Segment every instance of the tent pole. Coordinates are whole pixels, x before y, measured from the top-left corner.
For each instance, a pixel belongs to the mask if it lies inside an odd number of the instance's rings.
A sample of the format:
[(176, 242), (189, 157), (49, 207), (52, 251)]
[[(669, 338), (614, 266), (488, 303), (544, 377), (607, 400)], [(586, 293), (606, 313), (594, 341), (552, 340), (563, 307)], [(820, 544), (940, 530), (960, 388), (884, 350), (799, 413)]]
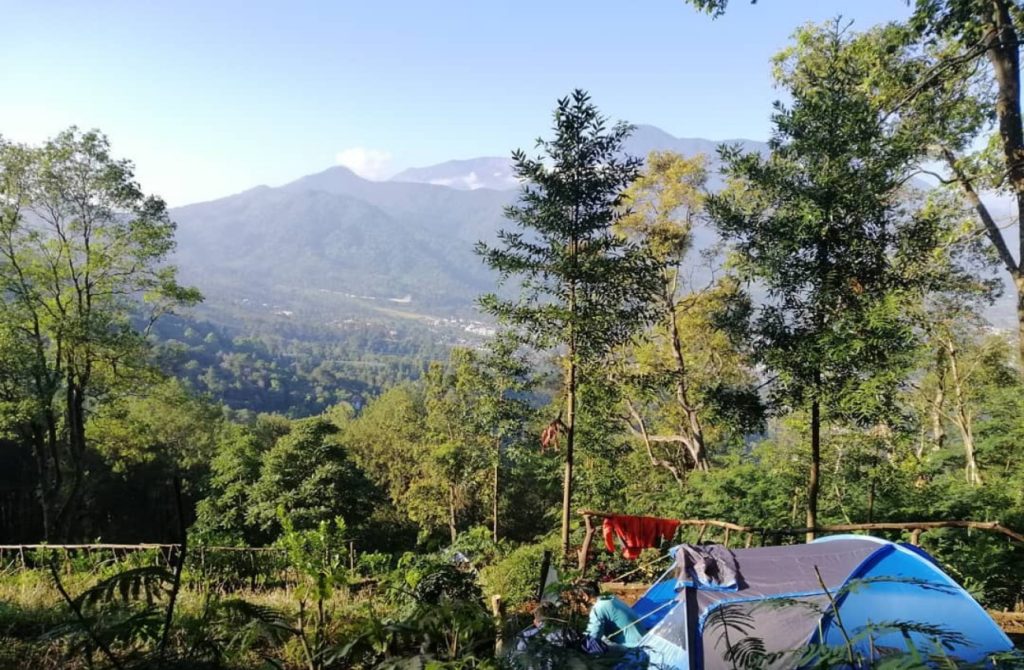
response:
[(684, 602), (686, 617), (686, 648), (689, 670), (697, 670), (701, 667), (697, 650), (699, 632), (696, 627), (699, 620), (696, 598), (697, 591), (695, 582), (691, 581), (689, 556), (685, 552), (679, 552), (681, 560), (681, 573), (679, 578), (688, 585), (684, 587)]

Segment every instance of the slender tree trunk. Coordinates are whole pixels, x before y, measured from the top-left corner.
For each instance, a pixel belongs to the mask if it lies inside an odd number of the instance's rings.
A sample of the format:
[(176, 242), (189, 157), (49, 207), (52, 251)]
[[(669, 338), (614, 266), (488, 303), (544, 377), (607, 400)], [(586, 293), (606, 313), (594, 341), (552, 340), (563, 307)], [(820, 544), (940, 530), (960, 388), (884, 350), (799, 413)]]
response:
[(68, 463), (71, 469), (69, 486), (60, 505), (60, 508), (53, 521), (54, 529), (60, 539), (66, 541), (71, 539), (72, 527), (72, 515), (78, 510), (84, 479), (86, 445), (85, 426), (85, 395), (83, 390), (70, 374), (67, 381), (65, 414), (67, 439)]
[[(992, 66), (998, 86), (996, 111), (1008, 177), (1018, 199), (1018, 221), (1024, 222), (1024, 127), (1022, 121), (1020, 95), (1020, 60), (1018, 38), (1011, 11), (1011, 3), (1006, 0), (993, 0), (992, 30), (986, 38), (986, 54)], [(1024, 236), (1020, 240), (1020, 250), (1024, 253)]]
[[(806, 533), (806, 542), (812, 542), (816, 536), (818, 501), (820, 485), (820, 432), (821, 428), (820, 405), (822, 382), (821, 360), (818, 350), (814, 352), (816, 359), (811, 386), (812, 397), (811, 414), (811, 461), (808, 479), (807, 526), (811, 530)], [(816, 244), (816, 270), (819, 286), (828, 286), (828, 253), (826, 236), (820, 235)], [(820, 306), (815, 309), (813, 317), (815, 335), (820, 338), (825, 329), (826, 317)], [(831, 224), (833, 217), (830, 207), (826, 219)]]
[[(1024, 374), (1024, 274), (1016, 276), (1014, 280), (1017, 293), (1018, 340), (1021, 372)], [(1024, 227), (1021, 232), (1024, 237)]]
[[(1022, 124), (1020, 74), (1020, 51), (1012, 7), (1016, 4), (1005, 0), (992, 0), (989, 21), (989, 33), (985, 36), (986, 53), (997, 83), (996, 113), (1008, 180), (1015, 193), (1018, 212), (1018, 261), (1014, 263), (1011, 254), (996, 246), (1013, 279), (1017, 293), (1018, 341), (1021, 368), (1024, 372), (1024, 235), (1021, 230), (1024, 225), (1024, 128)], [(992, 228), (986, 224), (992, 238)]]
[(449, 516), (448, 523), (450, 532), (451, 542), (454, 544), (457, 538), (456, 507), (456, 497), (455, 486), (451, 485), (449, 487)]
[(980, 471), (976, 458), (976, 449), (973, 434), (973, 419), (964, 388), (964, 380), (960, 370), (957, 351), (953, 342), (947, 340), (946, 344), (949, 364), (949, 369), (952, 379), (955, 405), (956, 406), (953, 419), (961, 435), (965, 456), (965, 476), (968, 483), (975, 486), (981, 485), (982, 481)]
[(666, 312), (665, 316), (670, 329), (673, 356), (676, 369), (676, 391), (677, 401), (683, 409), (687, 419), (688, 425), (683, 431), (690, 433), (691, 441), (687, 446), (694, 463), (694, 469), (706, 471), (710, 469), (702, 427), (699, 415), (689, 398), (687, 378), (687, 370), (676, 318), (676, 306), (673, 298), (666, 290), (665, 301)]
[(45, 428), (33, 422), (29, 435), (36, 467), (37, 484), (36, 491), (41, 514), (43, 538), (46, 542), (52, 542), (52, 494), (49, 471), (50, 469)]
[[(570, 285), (569, 299), (570, 327), (568, 347), (566, 390), (566, 449), (563, 492), (561, 539), (563, 560), (570, 561), (570, 528), (573, 478), (577, 369), (577, 341), (576, 337), (577, 287), (574, 280)], [(571, 244), (572, 254), (574, 261), (578, 252), (578, 242), (574, 239)]]
[(499, 538), (499, 488), (500, 466), (500, 438), (496, 443), (496, 458), (493, 471), (492, 511), (492, 538), (494, 542), (498, 542)]
[(567, 381), (566, 419), (566, 448), (563, 490), (562, 521), (561, 537), (563, 556), (568, 557), (570, 553), (570, 528), (573, 475), (574, 441), (575, 433), (576, 381), (575, 343), (570, 345)]
[(937, 377), (936, 390), (931, 403), (930, 413), (932, 428), (932, 448), (937, 451), (943, 449), (947, 437), (943, 417), (943, 409), (945, 402), (945, 384), (946, 364), (944, 352), (941, 347), (937, 350), (936, 360), (936, 373)]
[(61, 494), (63, 490), (63, 467), (61, 459), (61, 446), (58, 440), (58, 418), (52, 407), (48, 407), (43, 411), (41, 420), (33, 422), (26, 437), (33, 446), (33, 452), (38, 480), (37, 495), (41, 513), (43, 539), (49, 543), (60, 540), (57, 519), (59, 514)]
[[(1004, 267), (1010, 275), (1015, 287), (1017, 298), (1018, 336), (1018, 353), (1022, 371), (1024, 371), (1024, 262), (1018, 263), (1011, 252), (1001, 229), (980, 197), (971, 180), (957, 162), (956, 156), (947, 148), (943, 148), (943, 154), (947, 163), (961, 187), (967, 200), (976, 211), (986, 230), (986, 234), (996, 251)], [(1017, 193), (1018, 212), (1024, 209), (1024, 193)], [(1024, 248), (1020, 251), (1024, 255)]]
[(867, 522), (872, 524), (873, 520), (876, 492), (876, 487), (877, 481), (874, 470), (877, 466), (878, 460), (877, 455), (873, 460), (872, 472), (870, 476), (870, 484), (867, 505)]
[[(811, 461), (808, 479), (807, 499), (807, 527), (813, 529), (817, 527), (818, 498), (820, 483), (820, 404), (817, 396), (818, 392), (817, 388), (820, 384), (820, 379), (816, 379), (815, 395), (811, 405)], [(816, 534), (811, 529), (806, 535), (806, 542), (814, 541)], [(820, 376), (820, 372), (816, 377)]]

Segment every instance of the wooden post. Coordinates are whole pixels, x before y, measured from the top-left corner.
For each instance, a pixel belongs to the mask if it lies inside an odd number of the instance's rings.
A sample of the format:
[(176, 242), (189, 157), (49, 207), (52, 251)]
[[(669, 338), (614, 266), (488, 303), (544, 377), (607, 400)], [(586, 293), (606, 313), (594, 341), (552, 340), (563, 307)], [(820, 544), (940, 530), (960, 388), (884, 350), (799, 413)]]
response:
[(356, 558), (355, 551), (354, 540), (349, 540), (349, 556), (350, 570), (354, 571), (356, 564)]
[(923, 529), (919, 528), (914, 528), (911, 534), (910, 543), (916, 547), (920, 546), (920, 539)]
[(536, 599), (539, 604), (544, 595), (544, 591), (551, 562), (552, 554), (551, 550), (545, 550), (543, 555)]
[(707, 524), (701, 524), (699, 532), (696, 540), (694, 544), (700, 544), (704, 536), (708, 526)]
[(724, 545), (727, 549), (729, 546), (731, 529), (729, 528), (725, 529)]
[(501, 595), (492, 595), (491, 602), (491, 606), (492, 614), (495, 620), (495, 626), (497, 633), (495, 644), (495, 656), (498, 658), (503, 650), (503, 637), (505, 625), (505, 617), (504, 604)]
[(585, 573), (589, 558), (589, 553), (595, 531), (592, 515), (588, 514), (584, 514), (585, 531), (585, 535), (583, 543), (579, 553), (579, 569), (582, 575)]

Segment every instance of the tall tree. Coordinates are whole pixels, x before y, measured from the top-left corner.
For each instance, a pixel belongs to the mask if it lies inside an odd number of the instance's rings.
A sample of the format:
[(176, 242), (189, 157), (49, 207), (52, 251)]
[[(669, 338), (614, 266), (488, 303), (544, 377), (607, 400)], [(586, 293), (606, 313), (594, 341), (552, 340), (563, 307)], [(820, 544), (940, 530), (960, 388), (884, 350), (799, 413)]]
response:
[(965, 345), (973, 341), (973, 334), (985, 328), (984, 310), (1001, 294), (1002, 283), (994, 274), (998, 262), (985, 242), (974, 230), (973, 214), (955, 191), (937, 190), (930, 191), (923, 206), (946, 220), (942, 256), (933, 256), (936, 279), (919, 310), (919, 327), (923, 335), (921, 372), (915, 384), (915, 403), (922, 416), (923, 427), (916, 451), (917, 461), (923, 461), (928, 451), (942, 452), (948, 441), (947, 423), (952, 422), (960, 432), (964, 449), (968, 483), (981, 484), (975, 455), (971, 415), (964, 403), (965, 376), (962, 355)]
[(86, 419), (92, 399), (111, 390), (122, 377), (147, 367), (144, 325), (173, 307), (198, 302), (199, 292), (177, 284), (175, 267), (166, 262), (174, 247), (174, 228), (162, 199), (145, 195), (134, 181), (132, 163), (111, 157), (107, 138), (95, 131), (82, 133), (72, 127), (38, 148), (6, 144), (0, 145), (0, 319), (18, 341), (15, 348), (26, 356), (27, 384), (21, 408), (26, 411), (18, 432), (34, 449), (46, 538), (56, 539), (68, 533), (86, 475)]
[[(645, 170), (627, 191), (629, 211), (622, 217), (616, 229), (641, 245), (661, 268), (661, 286), (654, 299), (657, 319), (641, 336), (620, 349), (611, 372), (626, 384), (624, 424), (643, 444), (652, 465), (666, 469), (680, 485), (689, 469), (706, 470), (710, 467), (709, 436), (729, 421), (716, 412), (725, 396), (730, 397), (727, 403), (757, 424), (757, 402), (738, 402), (742, 396), (754, 400), (753, 377), (745, 367), (745, 358), (720, 321), (725, 312), (745, 312), (746, 300), (733, 278), (715, 279), (714, 259), (698, 257), (692, 250), (695, 226), (703, 222), (707, 169), (704, 155), (690, 158), (670, 152), (651, 152)], [(694, 286), (698, 274), (706, 285)]]
[(481, 306), (516, 331), (523, 341), (542, 349), (560, 347), (563, 354), (565, 402), (564, 411), (554, 424), (565, 432), (565, 464), (562, 513), (562, 549), (568, 556), (572, 492), (578, 377), (582, 364), (597, 360), (617, 344), (623, 342), (650, 318), (650, 297), (657, 288), (658, 270), (638, 246), (619, 237), (612, 229), (620, 213), (623, 191), (637, 175), (640, 160), (619, 155), (631, 127), (619, 122), (610, 128), (586, 92), (579, 90), (559, 100), (554, 114), (553, 139), (536, 142), (544, 155), (532, 158), (520, 149), (513, 153), (514, 171), (523, 184), (518, 203), (507, 208), (506, 215), (519, 229), (499, 231), (498, 245), (477, 244), (477, 251), (489, 266), (498, 271), (502, 282), (515, 278), (521, 289), (518, 299), (504, 299), (493, 293), (482, 297)]
[(534, 412), (527, 399), (536, 382), (528, 363), (521, 354), (515, 339), (504, 333), (499, 333), (490, 343), (478, 366), (481, 390), (476, 399), (474, 415), (477, 422), (490, 445), (490, 456), (493, 461), (491, 504), (492, 538), (496, 543), (500, 538), (499, 514), (502, 486), (502, 471), (511, 451), (526, 442), (526, 430)]
[(346, 427), (344, 439), (356, 463), (388, 496), (396, 507), (411, 517), (418, 516), (410, 512), (412, 507), (411, 496), (424, 488), (420, 482), (429, 477), (423, 471), (430, 461), (429, 446), (424, 439), (426, 413), (421, 385), (408, 382), (392, 387), (370, 402), (356, 419)]
[[(627, 195), (631, 211), (622, 218), (618, 227), (624, 234), (640, 241), (662, 267), (662, 280), (660, 290), (656, 295), (659, 324), (665, 328), (672, 359), (670, 374), (678, 407), (684, 418), (672, 439), (684, 445), (696, 469), (705, 470), (709, 467), (705, 435), (693, 390), (677, 322), (682, 265), (692, 245), (693, 225), (702, 208), (707, 175), (704, 157), (689, 159), (670, 152), (653, 152), (648, 156), (647, 169), (629, 188)], [(642, 419), (628, 398), (631, 419), (639, 424), (638, 429), (650, 453), (652, 436), (648, 434)]]
[[(907, 0), (915, 9), (906, 26), (894, 26), (889, 51), (875, 61), (873, 77), (885, 87), (893, 105), (889, 113), (911, 117), (918, 126), (921, 158), (937, 160), (947, 168), (940, 181), (957, 186), (974, 209), (988, 239), (1017, 291), (1018, 357), (1024, 372), (1024, 184), (1024, 118), (1022, 114), (1019, 34), (1024, 20), (1024, 4), (1018, 0)], [(1007, 224), (1000, 222), (982, 198), (984, 191), (1004, 192), (1013, 198), (1017, 215)], [(726, 11), (729, 0), (688, 0), (696, 8), (718, 18)], [(1011, 246), (1014, 236), (1017, 242), (1016, 257)]]
[(351, 528), (362, 528), (381, 498), (379, 491), (353, 462), (338, 436), (338, 428), (322, 416), (293, 422), (287, 435), (282, 436), (262, 455), (259, 476), (249, 491), (248, 516), (250, 521), (272, 536), (282, 527), (279, 512), (283, 510), (291, 524), (298, 528), (311, 529), (341, 516)]
[[(909, 25), (924, 55), (919, 58), (919, 73), (906, 93), (906, 104), (928, 122), (937, 156), (947, 165), (949, 176), (946, 181), (956, 184), (973, 206), (998, 257), (1011, 278), (1017, 294), (1018, 341), (1019, 355), (1024, 371), (1024, 237), (1021, 226), (1024, 219), (1024, 128), (1022, 124), (1019, 32), (1024, 18), (1024, 4), (1016, 0), (917, 0)], [(987, 188), (1011, 194), (1016, 204), (1016, 219), (1011, 225), (1016, 228), (1018, 247), (1015, 259), (1005, 227), (998, 222), (978, 193)], [(986, 149), (972, 151), (980, 139), (985, 139)]]
[(452, 351), (448, 365), (436, 362), (431, 365), (425, 377), (425, 440), (430, 446), (431, 469), (434, 481), (426, 483), (440, 490), (447, 512), (446, 519), (452, 543), (456, 540), (459, 527), (459, 514), (476, 503), (484, 486), (485, 472), (490, 474), (488, 453), (489, 435), (477, 412), (477, 406), (486, 394), (478, 356), (472, 350), (457, 348)]
[(721, 231), (733, 243), (740, 269), (766, 293), (753, 327), (761, 361), (777, 375), (774, 389), (781, 402), (808, 409), (810, 417), (810, 465), (807, 482), (807, 526), (814, 529), (818, 524), (822, 422), (828, 419), (872, 426), (894, 406), (892, 399), (909, 365), (916, 341), (906, 305), (914, 303), (927, 277), (926, 269), (936, 243), (935, 219), (904, 204), (904, 185), (914, 168), (917, 147), (898, 120), (891, 121), (872, 96), (868, 71), (871, 53), (835, 23), (825, 27), (807, 27), (798, 32), (794, 46), (777, 57), (777, 78), (793, 99), (788, 106), (778, 103), (773, 118), (774, 129), (768, 158), (726, 148), (722, 152), (736, 189), (709, 199), (708, 209)]

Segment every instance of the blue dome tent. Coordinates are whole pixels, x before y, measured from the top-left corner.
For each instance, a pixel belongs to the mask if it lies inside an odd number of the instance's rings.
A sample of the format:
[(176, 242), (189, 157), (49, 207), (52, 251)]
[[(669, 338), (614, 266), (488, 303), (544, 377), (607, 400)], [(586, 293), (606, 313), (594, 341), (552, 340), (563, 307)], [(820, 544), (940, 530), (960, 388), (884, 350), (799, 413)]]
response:
[(914, 547), (867, 536), (846, 535), (823, 538), (810, 544), (732, 550), (682, 545), (671, 550), (676, 562), (633, 606), (649, 629), (637, 650), (653, 668), (689, 670), (744, 667), (755, 661), (759, 667), (784, 668), (814, 664), (806, 655), (808, 648), (832, 647), (866, 659), (900, 651), (954, 663), (984, 663), (991, 655), (1012, 650), (1014, 645), (977, 602), (953, 580), (926, 553)]

